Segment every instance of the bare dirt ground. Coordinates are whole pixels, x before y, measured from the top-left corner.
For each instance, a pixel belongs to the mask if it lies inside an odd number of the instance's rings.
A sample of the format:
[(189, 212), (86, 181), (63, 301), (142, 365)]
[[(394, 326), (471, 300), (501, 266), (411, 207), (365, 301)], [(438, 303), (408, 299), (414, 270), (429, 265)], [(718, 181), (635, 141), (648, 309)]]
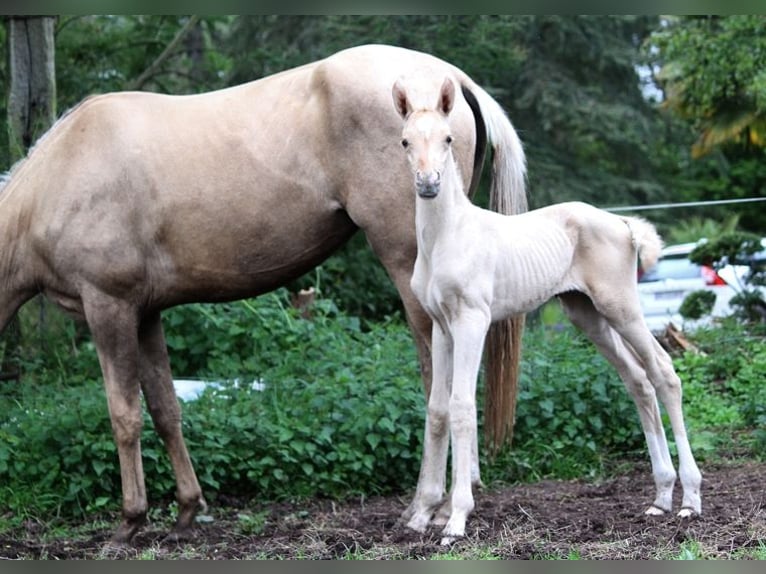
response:
[[(110, 558), (199, 559), (333, 559), (344, 558), (393, 559), (424, 559), (448, 555), (466, 558), (498, 557), (504, 559), (556, 558), (607, 559), (646, 559), (676, 557), (691, 543), (705, 558), (736, 558), (766, 548), (766, 463), (749, 462), (733, 464), (703, 465), (703, 517), (682, 520), (673, 514), (663, 517), (646, 517), (643, 512), (653, 496), (653, 483), (645, 465), (624, 470), (618, 477), (600, 481), (549, 481), (478, 492), (476, 509), (469, 519), (466, 538), (444, 549), (437, 529), (422, 535), (409, 531), (397, 519), (409, 501), (408, 497), (380, 497), (342, 502), (315, 500), (307, 503), (260, 505), (221, 497), (208, 510), (209, 522), (200, 523), (192, 539), (182, 544), (163, 541), (168, 522), (160, 520), (151, 522), (136, 538), (133, 548), (107, 551), (103, 548), (116, 522), (101, 522), (66, 531), (45, 529), (31, 520), (22, 531), (0, 534), (0, 557), (7, 559), (87, 559)], [(680, 491), (677, 485), (676, 505), (680, 504)]]

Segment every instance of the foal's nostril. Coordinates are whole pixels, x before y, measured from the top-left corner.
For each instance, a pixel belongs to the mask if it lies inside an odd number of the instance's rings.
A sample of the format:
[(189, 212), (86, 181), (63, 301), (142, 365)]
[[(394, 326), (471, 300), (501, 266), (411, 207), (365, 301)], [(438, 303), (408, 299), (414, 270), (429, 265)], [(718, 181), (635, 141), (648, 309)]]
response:
[(432, 186), (439, 185), (440, 181), (440, 172), (436, 171), (427, 172), (417, 171), (416, 174), (416, 180), (419, 185), (425, 185)]

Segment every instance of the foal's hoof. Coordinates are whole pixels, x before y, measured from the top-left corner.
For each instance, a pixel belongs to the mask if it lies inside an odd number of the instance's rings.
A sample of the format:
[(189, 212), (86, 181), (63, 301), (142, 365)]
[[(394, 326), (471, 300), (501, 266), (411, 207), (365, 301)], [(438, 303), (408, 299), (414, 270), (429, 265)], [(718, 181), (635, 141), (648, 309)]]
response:
[(406, 527), (412, 530), (421, 534), (425, 532), (430, 521), (430, 516), (424, 515), (415, 515), (406, 523)]
[(694, 518), (700, 516), (701, 513), (696, 511), (692, 508), (688, 507), (683, 507), (677, 514), (678, 517), (684, 519), (689, 519)]
[(654, 505), (651, 505), (645, 512), (644, 514), (648, 516), (661, 516), (665, 515), (668, 511)]
[(440, 542), (441, 546), (450, 546), (459, 540), (462, 537), (456, 536), (443, 536)]

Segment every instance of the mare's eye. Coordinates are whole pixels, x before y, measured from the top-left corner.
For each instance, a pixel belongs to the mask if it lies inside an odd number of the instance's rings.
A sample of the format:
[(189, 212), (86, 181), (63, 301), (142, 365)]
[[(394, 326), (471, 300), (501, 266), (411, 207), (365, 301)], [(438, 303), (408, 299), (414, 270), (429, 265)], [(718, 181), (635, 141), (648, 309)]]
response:
[(453, 139), (449, 134), (446, 138), (446, 142), (447, 144), (451, 144), (453, 140)]
[(406, 139), (402, 139), (401, 142), (402, 147), (406, 149), (409, 145), (409, 141)]

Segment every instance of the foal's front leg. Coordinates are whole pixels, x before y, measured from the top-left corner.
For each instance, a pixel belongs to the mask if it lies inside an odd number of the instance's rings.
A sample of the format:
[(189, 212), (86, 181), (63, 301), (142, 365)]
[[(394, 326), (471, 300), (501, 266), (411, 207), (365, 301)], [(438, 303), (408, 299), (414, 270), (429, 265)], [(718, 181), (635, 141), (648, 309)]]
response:
[(490, 324), (489, 311), (461, 308), (449, 326), (454, 345), (453, 354), (453, 368), (452, 389), (449, 401), (449, 413), (453, 455), (453, 482), (450, 495), (451, 503), (451, 513), (448, 521), (443, 530), (442, 544), (449, 544), (457, 537), (464, 536), (467, 517), (474, 508), (472, 489), (471, 471), (473, 447), (477, 431), (476, 397), (476, 385), (485, 337)]
[(424, 532), (430, 521), (436, 507), (442, 502), (445, 490), (447, 453), (449, 444), (449, 413), (448, 409), (452, 363), (452, 341), (435, 320), (432, 329), (432, 384), (427, 409), (421, 468), (415, 497), (403, 515), (408, 527), (419, 532)]

